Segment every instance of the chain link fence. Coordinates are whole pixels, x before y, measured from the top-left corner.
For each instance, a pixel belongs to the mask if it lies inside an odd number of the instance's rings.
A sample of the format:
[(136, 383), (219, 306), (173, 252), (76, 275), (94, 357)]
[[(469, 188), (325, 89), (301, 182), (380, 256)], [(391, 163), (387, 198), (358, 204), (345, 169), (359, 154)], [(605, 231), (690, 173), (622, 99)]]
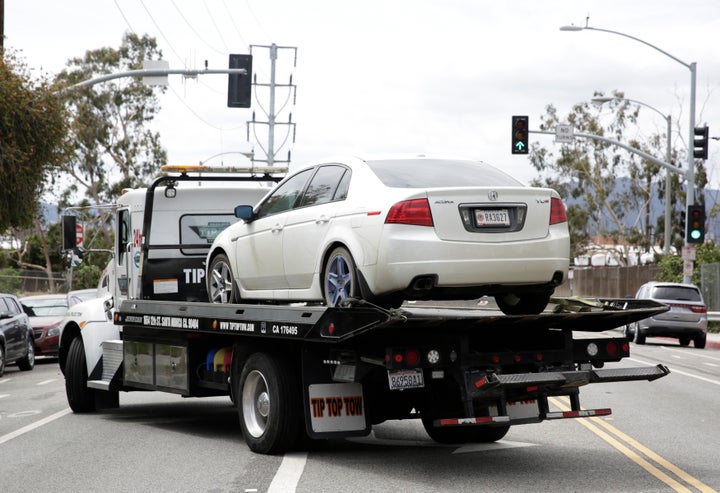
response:
[(701, 267), (701, 288), (705, 302), (708, 308), (708, 311), (720, 311), (720, 263), (712, 263), (710, 264), (703, 264)]
[(0, 292), (19, 295), (31, 293), (62, 293), (67, 292), (68, 288), (67, 277), (67, 272), (52, 272), (52, 279), (49, 279), (47, 273), (43, 271), (39, 271), (12, 269), (2, 269), (0, 272)]

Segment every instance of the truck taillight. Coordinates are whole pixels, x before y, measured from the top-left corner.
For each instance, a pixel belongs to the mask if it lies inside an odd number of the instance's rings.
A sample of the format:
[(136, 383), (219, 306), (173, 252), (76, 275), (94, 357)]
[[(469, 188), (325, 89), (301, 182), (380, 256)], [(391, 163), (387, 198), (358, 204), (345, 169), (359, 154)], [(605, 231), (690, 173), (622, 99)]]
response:
[(550, 224), (551, 225), (562, 223), (567, 221), (567, 219), (565, 207), (561, 199), (552, 197), (551, 199)]
[(427, 199), (415, 199), (397, 203), (389, 211), (385, 221), (386, 224), (400, 224), (424, 226), (433, 226), (433, 220), (428, 201)]

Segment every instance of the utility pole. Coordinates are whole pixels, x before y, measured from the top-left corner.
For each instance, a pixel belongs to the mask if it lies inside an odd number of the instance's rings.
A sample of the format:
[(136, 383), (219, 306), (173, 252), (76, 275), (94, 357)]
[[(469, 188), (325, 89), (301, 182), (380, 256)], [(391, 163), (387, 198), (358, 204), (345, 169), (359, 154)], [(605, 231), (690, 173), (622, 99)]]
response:
[[(254, 139), (265, 154), (265, 159), (257, 159), (254, 153), (252, 158), (253, 165), (256, 161), (267, 163), (268, 166), (272, 166), (276, 163), (290, 163), (290, 151), (288, 149), (287, 160), (276, 160), (276, 154), (285, 143), (292, 132), (292, 142), (295, 143), (295, 125), (292, 121), (292, 113), (288, 112), (288, 122), (277, 122), (278, 117), (292, 97), (292, 105), (295, 106), (296, 94), (296, 87), (292, 81), (292, 74), (290, 75), (288, 84), (276, 84), (276, 66), (278, 51), (285, 49), (294, 51), (293, 68), (296, 68), (297, 54), (297, 48), (277, 46), (274, 42), (272, 45), (250, 45), (250, 55), (254, 48), (268, 49), (270, 57), (270, 81), (266, 83), (257, 83), (257, 70), (253, 76), (253, 86), (258, 87), (269, 87), (269, 104), (267, 112), (263, 109), (266, 120), (257, 120), (255, 110), (252, 116), (252, 120), (247, 122), (247, 140), (250, 141), (250, 130), (252, 126)], [(279, 124), (287, 127), (286, 139), (276, 151), (275, 143), (275, 128)], [(276, 90), (279, 86), (288, 88), (287, 99), (278, 112), (276, 108)], [(267, 146), (264, 148), (257, 135), (256, 130), (256, 125), (267, 125)], [(255, 94), (257, 99), (257, 88)]]

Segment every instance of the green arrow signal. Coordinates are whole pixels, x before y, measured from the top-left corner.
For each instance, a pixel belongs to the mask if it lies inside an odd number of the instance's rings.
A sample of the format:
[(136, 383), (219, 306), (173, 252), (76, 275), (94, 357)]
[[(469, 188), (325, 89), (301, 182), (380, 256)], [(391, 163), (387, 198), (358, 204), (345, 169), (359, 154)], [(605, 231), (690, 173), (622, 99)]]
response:
[(518, 141), (515, 145), (516, 149), (520, 151), (525, 147), (525, 145), (522, 141)]

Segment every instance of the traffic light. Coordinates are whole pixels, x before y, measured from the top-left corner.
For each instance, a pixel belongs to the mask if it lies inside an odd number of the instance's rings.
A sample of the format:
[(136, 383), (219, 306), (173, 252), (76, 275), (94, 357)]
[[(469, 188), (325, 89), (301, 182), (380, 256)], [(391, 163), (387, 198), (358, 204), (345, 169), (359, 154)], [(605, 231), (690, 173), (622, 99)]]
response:
[(693, 154), (695, 158), (704, 159), (708, 158), (709, 127), (705, 126), (703, 127), (695, 128), (694, 131), (695, 138), (693, 143), (694, 145)]
[(705, 235), (705, 208), (701, 205), (693, 205), (688, 206), (686, 220), (687, 227), (686, 240), (688, 244), (700, 244), (704, 243)]
[(229, 69), (243, 68), (247, 71), (246, 75), (236, 74), (229, 74), (228, 81), (228, 98), (227, 107), (249, 108), (251, 104), (252, 70), (252, 55), (240, 54), (229, 54)]
[(527, 116), (512, 116), (512, 154), (528, 154), (529, 121)]

